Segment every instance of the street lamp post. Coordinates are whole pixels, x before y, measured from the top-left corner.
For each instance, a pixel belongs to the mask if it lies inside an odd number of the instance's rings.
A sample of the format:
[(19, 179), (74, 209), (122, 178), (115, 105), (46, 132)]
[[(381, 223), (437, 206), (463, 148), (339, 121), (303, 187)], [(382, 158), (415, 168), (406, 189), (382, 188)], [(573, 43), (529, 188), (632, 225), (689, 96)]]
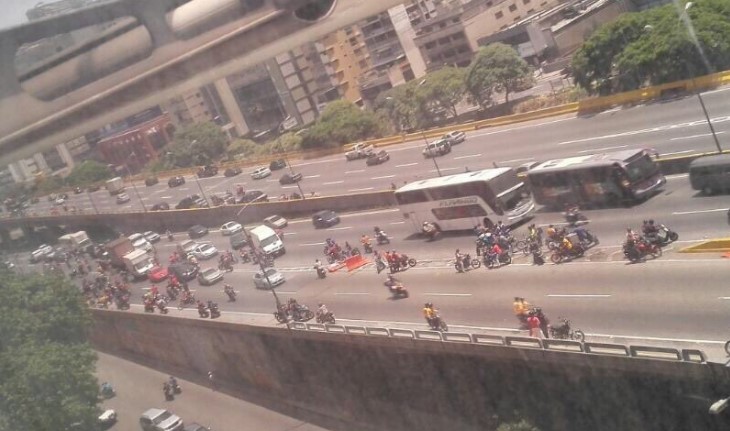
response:
[(143, 208), (143, 210), (146, 214), (147, 210), (146, 206), (142, 200), (138, 190), (132, 178), (132, 174), (128, 164), (129, 159), (133, 157), (137, 158), (136, 157), (136, 153), (132, 152), (125, 162), (124, 165), (130, 178), (130, 182), (135, 192), (135, 194)]
[[(288, 157), (284, 154), (283, 156), (286, 164), (289, 170), (291, 175), (294, 175), (294, 173), (290, 163), (288, 160)], [(304, 201), (305, 195), (299, 183), (299, 181), (295, 181), (297, 187), (300, 192), (301, 197)]]
[(99, 214), (98, 208), (97, 208), (93, 199), (92, 198), (90, 193), (88, 189), (86, 190), (86, 194), (92, 206), (92, 207), (97, 215)]

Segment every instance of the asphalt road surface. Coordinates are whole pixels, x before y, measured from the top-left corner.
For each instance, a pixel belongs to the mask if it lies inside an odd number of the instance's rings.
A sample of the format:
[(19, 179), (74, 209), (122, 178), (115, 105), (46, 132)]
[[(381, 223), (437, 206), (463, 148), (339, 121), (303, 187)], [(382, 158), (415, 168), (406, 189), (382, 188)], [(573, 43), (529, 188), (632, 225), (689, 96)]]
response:
[[(717, 150), (695, 96), (676, 100), (655, 102), (630, 108), (612, 110), (595, 115), (579, 117), (567, 116), (544, 119), (508, 126), (485, 129), (468, 133), (466, 142), (455, 146), (450, 154), (437, 158), (436, 162), (443, 174), (463, 172), (466, 167), (472, 170), (494, 166), (517, 166), (526, 162), (631, 148), (654, 148), (663, 156), (708, 152)], [(304, 175), (300, 185), (305, 194), (330, 195), (373, 191), (436, 175), (434, 162), (421, 156), (423, 142), (417, 141), (389, 147), (390, 161), (378, 166), (366, 166), (364, 160), (346, 162), (343, 154), (305, 161), (292, 161), (292, 168)], [(157, 203), (166, 202), (173, 208), (183, 197), (193, 194), (221, 194), (228, 190), (234, 192), (239, 183), (247, 190), (262, 190), (272, 199), (299, 191), (296, 185), (281, 186), (278, 181), (285, 170), (276, 171), (267, 179), (253, 180), (250, 176), (253, 167), (245, 169), (243, 174), (229, 179), (221, 175), (196, 181), (195, 176), (188, 176), (184, 185), (170, 189), (164, 179), (157, 185), (146, 187), (143, 182), (135, 184), (136, 190), (128, 184), (126, 189), (132, 201), (120, 205), (103, 189), (89, 194), (71, 195), (66, 208), (87, 212), (143, 211), (137, 193), (147, 208)], [(730, 106), (727, 102), (729, 86), (702, 93), (722, 147), (730, 149)], [(29, 209), (30, 213), (45, 214), (55, 206), (43, 199)]]

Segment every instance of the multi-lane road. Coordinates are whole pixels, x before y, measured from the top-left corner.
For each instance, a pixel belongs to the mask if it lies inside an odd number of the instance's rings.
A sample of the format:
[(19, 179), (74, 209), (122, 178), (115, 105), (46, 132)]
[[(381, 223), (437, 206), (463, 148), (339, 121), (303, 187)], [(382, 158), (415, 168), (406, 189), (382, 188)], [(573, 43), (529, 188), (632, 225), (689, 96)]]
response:
[[(467, 141), (454, 147), (452, 153), (436, 159), (442, 174), (461, 173), (467, 167), (472, 170), (494, 166), (517, 166), (525, 162), (629, 148), (654, 148), (663, 156), (679, 155), (712, 151), (716, 148), (696, 98), (688, 97), (682, 99), (616, 110), (585, 117), (566, 116), (540, 120), (509, 126), (485, 129), (468, 133)], [(305, 176), (300, 186), (306, 194), (330, 195), (373, 191), (436, 175), (435, 164), (421, 155), (423, 142), (416, 141), (390, 147), (391, 160), (382, 165), (368, 167), (363, 160), (346, 162), (343, 155), (303, 161), (292, 161), (292, 168)], [(196, 181), (193, 176), (188, 176), (186, 185), (170, 189), (164, 179), (156, 186), (146, 187), (143, 182), (135, 184), (142, 202), (148, 208), (157, 203), (166, 202), (173, 207), (184, 197), (193, 194), (219, 194), (229, 190), (233, 192), (240, 183), (247, 190), (263, 190), (273, 199), (299, 190), (295, 185), (281, 186), (277, 180), (286, 171), (275, 171), (271, 177), (261, 180), (252, 180), (248, 174), (254, 168), (247, 168), (242, 175), (227, 179), (221, 175)], [(129, 203), (119, 205), (104, 189), (90, 194), (71, 195), (66, 208), (74, 207), (85, 212), (143, 211), (134, 189), (128, 184), (127, 191), (131, 198)], [(704, 98), (722, 146), (730, 148), (730, 106), (727, 102), (729, 86), (704, 93)], [(53, 205), (43, 199), (28, 211), (39, 214), (48, 213)]]

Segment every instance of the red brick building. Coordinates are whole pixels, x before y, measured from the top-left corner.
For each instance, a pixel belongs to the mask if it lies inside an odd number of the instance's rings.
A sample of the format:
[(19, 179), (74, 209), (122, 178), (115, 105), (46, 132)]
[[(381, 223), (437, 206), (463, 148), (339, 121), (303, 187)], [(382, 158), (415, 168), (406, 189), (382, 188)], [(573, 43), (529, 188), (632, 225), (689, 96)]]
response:
[(104, 162), (117, 166), (127, 164), (131, 171), (138, 170), (149, 162), (157, 159), (159, 155), (159, 150), (171, 141), (174, 128), (167, 113), (104, 139), (97, 144), (97, 150)]

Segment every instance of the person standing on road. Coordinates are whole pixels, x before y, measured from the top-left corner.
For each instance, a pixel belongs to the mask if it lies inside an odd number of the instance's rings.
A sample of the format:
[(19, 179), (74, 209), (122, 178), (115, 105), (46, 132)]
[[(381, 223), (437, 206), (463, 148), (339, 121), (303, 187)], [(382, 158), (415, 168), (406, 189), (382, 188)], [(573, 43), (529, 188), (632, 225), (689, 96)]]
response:
[(540, 319), (536, 316), (534, 311), (531, 311), (527, 320), (528, 327), (529, 329), (529, 333), (530, 337), (538, 338), (542, 338), (542, 333), (540, 329)]

